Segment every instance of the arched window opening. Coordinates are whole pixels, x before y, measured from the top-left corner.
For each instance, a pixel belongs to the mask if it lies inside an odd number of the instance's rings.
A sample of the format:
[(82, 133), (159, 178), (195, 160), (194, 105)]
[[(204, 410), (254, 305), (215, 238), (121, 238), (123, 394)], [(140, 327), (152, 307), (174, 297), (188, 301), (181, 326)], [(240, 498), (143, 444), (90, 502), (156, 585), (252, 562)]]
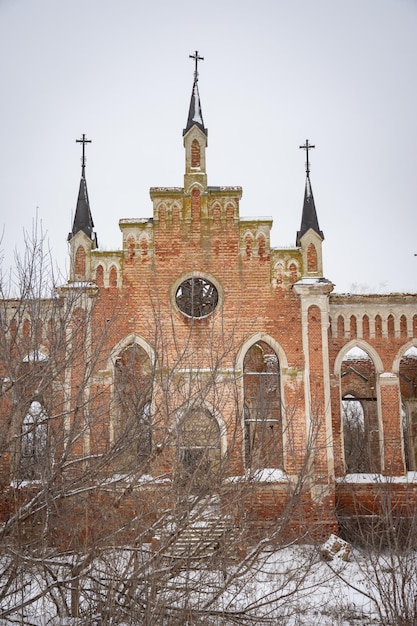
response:
[(400, 319), (400, 334), (401, 338), (403, 338), (407, 337), (407, 319), (405, 315), (402, 315)]
[(276, 282), (277, 286), (281, 286), (283, 282), (284, 268), (283, 264), (282, 263), (278, 263), (276, 266), (275, 271), (276, 269)]
[(191, 167), (196, 168), (200, 167), (200, 147), (199, 143), (196, 138), (192, 141), (191, 150)]
[(85, 250), (83, 246), (79, 246), (76, 251), (75, 264), (75, 272), (76, 276), (80, 278), (85, 277), (86, 267), (86, 255)]
[(117, 270), (115, 266), (112, 266), (109, 273), (109, 286), (113, 288), (117, 287)]
[(244, 410), (245, 442), (245, 463), (247, 468), (255, 470), (267, 467), (283, 468), (283, 446), (280, 383), (280, 370), (278, 357), (270, 346), (263, 341), (259, 341), (250, 348), (246, 354), (243, 367), (244, 371)]
[(20, 461), (18, 474), (21, 480), (39, 480), (43, 478), (47, 472), (48, 468), (47, 427), (47, 415), (45, 410), (41, 403), (37, 400), (33, 400), (26, 414), (23, 419), (21, 433)]
[(136, 245), (134, 236), (129, 236), (128, 241), (127, 239), (128, 249), (128, 258), (131, 259), (135, 256), (135, 249)]
[(345, 464), (346, 473), (365, 473), (369, 471), (367, 444), (365, 434), (365, 424), (363, 408), (361, 402), (352, 395), (348, 394), (342, 399), (342, 410)]
[(317, 250), (313, 243), (310, 243), (307, 249), (307, 268), (308, 272), (317, 272), (318, 270)]
[(197, 408), (188, 412), (180, 424), (178, 432), (178, 481), (192, 489), (198, 489), (199, 493), (209, 490), (215, 486), (220, 476), (220, 429), (217, 421), (207, 409)]
[(395, 335), (395, 324), (393, 315), (389, 315), (387, 321), (387, 323), (388, 337), (393, 338)]
[(135, 468), (143, 472), (147, 470), (147, 464), (151, 452), (152, 438), (152, 420), (151, 409), (152, 387), (152, 370), (149, 356), (141, 346), (135, 344), (125, 349), (116, 360), (115, 367), (115, 407), (116, 411), (115, 446), (119, 459), (118, 466), (121, 471), (130, 471)]
[(262, 234), (258, 236), (258, 254), (260, 258), (264, 258), (266, 254), (266, 245), (265, 236)]
[(96, 273), (96, 284), (99, 286), (103, 286), (104, 284), (104, 272), (103, 267), (101, 264), (97, 266)]
[(417, 347), (411, 347), (404, 354), (400, 362), (399, 373), (400, 387), (402, 406), (402, 423), (404, 439), (404, 446), (407, 470), (412, 471), (417, 471)]
[(362, 321), (362, 333), (364, 338), (369, 338), (370, 334), (370, 328), (369, 317), (366, 315), (364, 315)]
[(142, 235), (142, 236), (140, 239), (140, 248), (142, 257), (146, 257), (148, 254), (148, 237), (147, 239), (146, 235)]
[(163, 203), (159, 208), (159, 220), (161, 224), (161, 225), (165, 225), (166, 221), (166, 207)]
[(228, 203), (226, 207), (226, 220), (228, 224), (229, 225), (233, 224), (235, 215), (235, 211), (233, 205), (230, 203)]
[(297, 280), (297, 267), (295, 263), (291, 263), (289, 266), (290, 277), (290, 281), (293, 285)]
[(180, 218), (180, 210), (178, 206), (176, 205), (175, 204), (172, 208), (172, 216), (173, 224), (176, 228), (179, 224)]
[(344, 443), (345, 468), (347, 473), (379, 473), (381, 469), (380, 437), (376, 385), (376, 373), (374, 363), (367, 353), (360, 348), (354, 347), (345, 356), (341, 366), (341, 402)]
[(375, 318), (375, 336), (378, 337), (382, 337), (382, 319), (380, 315), (378, 313)]
[(337, 329), (338, 337), (340, 338), (344, 338), (345, 326), (345, 324), (344, 319), (342, 315), (339, 315), (337, 319)]
[(357, 335), (357, 321), (355, 316), (353, 314), (350, 318), (350, 336), (351, 338), (355, 338)]
[(247, 234), (245, 238), (245, 244), (246, 256), (248, 259), (251, 258), (252, 254), (252, 238), (250, 234)]

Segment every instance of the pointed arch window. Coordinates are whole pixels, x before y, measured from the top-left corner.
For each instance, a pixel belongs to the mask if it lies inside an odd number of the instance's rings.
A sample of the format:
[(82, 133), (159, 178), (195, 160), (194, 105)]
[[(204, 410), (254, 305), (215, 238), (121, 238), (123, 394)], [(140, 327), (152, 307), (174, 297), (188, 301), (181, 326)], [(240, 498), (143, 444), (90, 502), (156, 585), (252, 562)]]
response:
[(113, 288), (117, 287), (117, 283), (118, 279), (117, 270), (115, 266), (114, 265), (110, 268), (109, 277), (109, 286)]
[(347, 394), (342, 401), (342, 413), (343, 427), (344, 445), (345, 467), (346, 473), (364, 473), (369, 472), (369, 458), (368, 449), (365, 433), (365, 424), (363, 407), (360, 401), (351, 394)]
[(195, 168), (199, 168), (200, 166), (200, 145), (196, 138), (192, 141), (191, 150), (191, 167)]
[(284, 463), (283, 454), (283, 441), (280, 386), (280, 369), (278, 357), (272, 348), (266, 342), (260, 341), (252, 346), (245, 355), (243, 369), (244, 394), (245, 462), (247, 468), (256, 469), (267, 467), (282, 468)]
[(345, 465), (345, 473), (379, 473), (381, 469), (381, 436), (379, 426), (375, 365), (369, 355), (361, 348), (355, 347), (346, 354), (341, 365), (341, 399)]
[(220, 430), (218, 422), (207, 409), (200, 407), (189, 411), (180, 424), (178, 434), (179, 455), (178, 459), (179, 479), (189, 484), (192, 488), (196, 487), (200, 490), (205, 488), (209, 489), (215, 482), (219, 475), (220, 463)]
[(313, 243), (310, 243), (307, 249), (307, 268), (308, 272), (317, 272), (318, 270), (318, 265), (317, 252), (316, 248)]
[(82, 278), (85, 276), (86, 268), (86, 255), (84, 247), (80, 245), (77, 249), (76, 253), (75, 262), (75, 273), (77, 277)]
[(40, 480), (45, 474), (48, 467), (47, 430), (47, 414), (45, 409), (41, 403), (37, 400), (33, 400), (31, 403), (27, 412), (23, 419), (21, 433), (21, 442), (19, 472), (19, 478), (23, 480)]
[(417, 347), (412, 345), (405, 353), (401, 359), (399, 369), (400, 386), (402, 407), (402, 424), (407, 471), (417, 471)]
[(100, 263), (96, 269), (96, 284), (99, 286), (103, 286), (104, 284), (104, 270), (102, 265)]
[(133, 344), (125, 349), (116, 360), (115, 367), (115, 402), (116, 416), (115, 443), (119, 453), (120, 465), (119, 469), (128, 471), (132, 468), (138, 467), (144, 470), (151, 452), (152, 438), (152, 419), (151, 410), (152, 388), (152, 371), (150, 359), (145, 350), (137, 344)]

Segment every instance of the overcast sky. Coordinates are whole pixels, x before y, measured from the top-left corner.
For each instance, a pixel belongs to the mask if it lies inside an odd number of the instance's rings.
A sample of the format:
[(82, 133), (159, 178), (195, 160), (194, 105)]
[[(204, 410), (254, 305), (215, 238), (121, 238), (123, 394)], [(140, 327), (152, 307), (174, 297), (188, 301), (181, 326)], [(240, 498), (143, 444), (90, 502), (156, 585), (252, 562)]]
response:
[(0, 79), (2, 90), (0, 101), (0, 220), (5, 230), (3, 245), (7, 264), (38, 210), (56, 260), (63, 269), (68, 262), (67, 238), (75, 208), (81, 171), (81, 148), (75, 142), (84, 132), (93, 143), (87, 147), (87, 183), (95, 227), (102, 250), (121, 247), (120, 218), (152, 216), (149, 186), (182, 186), (184, 170), (182, 131), (186, 124), (193, 77), (193, 62), (189, 57), (196, 49), (206, 59), (200, 64), (199, 85), (205, 125), (209, 132), (207, 167), (209, 185), (242, 185), (241, 216), (273, 216), (272, 246), (294, 246), (301, 219), (305, 177), (305, 154), (298, 146), (308, 138), (316, 147), (311, 154), (311, 178), (320, 227), (324, 233), (324, 275), (336, 284), (335, 291), (417, 291), (417, 213), (416, 209), (417, 99), (417, 0), (211, 0), (207, 2), (179, 0), (0, 0)]

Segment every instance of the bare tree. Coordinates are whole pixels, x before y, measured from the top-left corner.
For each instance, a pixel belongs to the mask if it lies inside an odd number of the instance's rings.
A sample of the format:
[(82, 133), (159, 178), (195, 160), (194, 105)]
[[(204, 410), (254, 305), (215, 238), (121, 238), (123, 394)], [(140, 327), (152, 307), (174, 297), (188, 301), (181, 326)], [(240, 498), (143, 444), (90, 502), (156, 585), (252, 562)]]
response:
[[(134, 624), (258, 624), (283, 623), (295, 611), (293, 599), (307, 581), (315, 555), (310, 550), (275, 573), (274, 583), (255, 591), (252, 581), (268, 572), (270, 558), (291, 543), (303, 527), (305, 540), (311, 540), (305, 504), (315, 460), (325, 453), (326, 443), (319, 443), (324, 411), (318, 405), (302, 442), (294, 426), (302, 395), (295, 380), (291, 401), (281, 404), (278, 357), (267, 343), (257, 341), (245, 359), (242, 373), (229, 368), (237, 352), (234, 327), (213, 321), (206, 334), (209, 340), (196, 347), (192, 322), (185, 337), (177, 337), (172, 320), (161, 315), (158, 294), (154, 294), (154, 317), (148, 322), (154, 338), (154, 356), (136, 341), (122, 346), (109, 365), (108, 347), (118, 335), (117, 297), (112, 311), (102, 309), (97, 287), (91, 283), (55, 286), (43, 239), (28, 238), (25, 259), (17, 261), (18, 275), (13, 299), (2, 281), (1, 338), (1, 456), (3, 503), (2, 507), (0, 619), (35, 624), (41, 611), (45, 623)], [(284, 473), (284, 440), (287, 466), (293, 469), (288, 475)], [(269, 513), (264, 512), (263, 498), (269, 498)]]

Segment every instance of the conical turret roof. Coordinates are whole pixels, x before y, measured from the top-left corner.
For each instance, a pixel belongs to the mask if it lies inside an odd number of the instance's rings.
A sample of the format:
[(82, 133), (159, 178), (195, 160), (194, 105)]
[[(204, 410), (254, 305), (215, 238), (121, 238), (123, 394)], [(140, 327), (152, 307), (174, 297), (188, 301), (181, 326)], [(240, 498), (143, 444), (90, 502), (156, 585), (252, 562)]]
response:
[(82, 159), (82, 169), (78, 197), (72, 230), (67, 237), (69, 242), (78, 232), (83, 231), (95, 244), (96, 248), (98, 245), (97, 236), (93, 229), (94, 229), (94, 225), (90, 208), (85, 173), (85, 166), (86, 162), (85, 155), (85, 143), (91, 143), (91, 140), (87, 140), (84, 133), (81, 140), (76, 140), (77, 143), (82, 143), (83, 148)]
[(319, 226), (311, 184), (310, 178), (308, 175), (306, 179), (304, 199), (301, 223), (300, 229), (297, 233), (296, 246), (300, 245), (300, 240), (305, 233), (310, 229), (314, 230), (324, 241), (324, 235)]
[(194, 77), (189, 110), (186, 127), (183, 131), (183, 136), (196, 124), (207, 137), (208, 132), (204, 125), (201, 105), (198, 84), (198, 60), (205, 60), (198, 55), (198, 51), (189, 57), (195, 60), (195, 66)]
[(90, 208), (86, 181), (85, 177), (81, 177), (77, 202), (73, 225), (71, 233), (69, 235), (68, 240), (69, 240), (80, 231), (83, 231), (91, 240), (96, 241), (96, 235), (93, 230), (94, 228), (94, 224)]

